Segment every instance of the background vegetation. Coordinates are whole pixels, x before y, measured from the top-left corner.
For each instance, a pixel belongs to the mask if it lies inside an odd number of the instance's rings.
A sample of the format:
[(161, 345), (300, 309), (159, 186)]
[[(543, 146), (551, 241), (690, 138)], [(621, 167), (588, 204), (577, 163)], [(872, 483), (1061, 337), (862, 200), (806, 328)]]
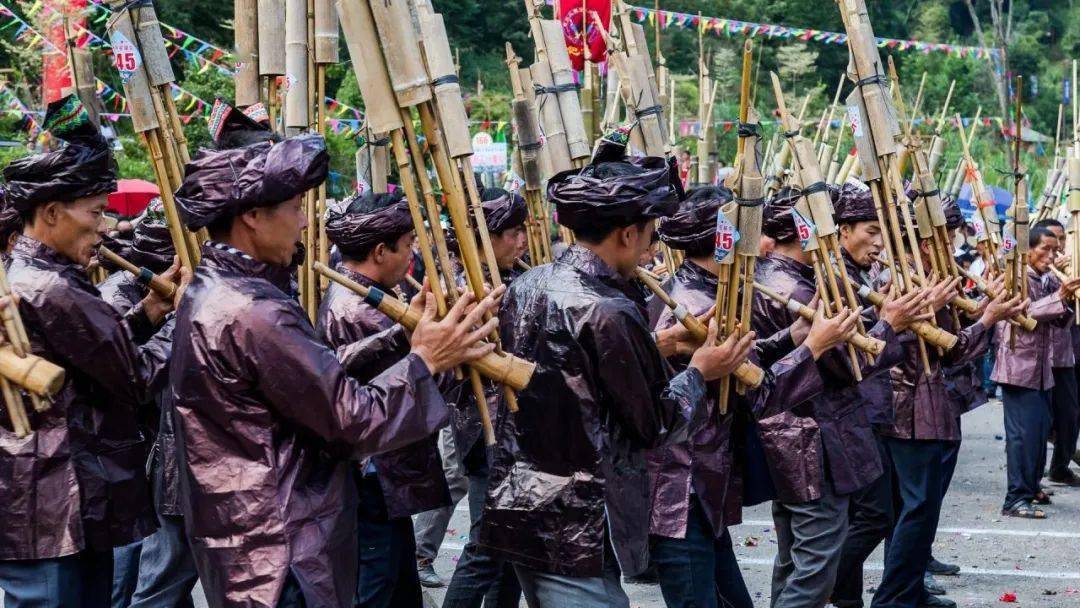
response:
[[(867, 0), (878, 36), (979, 46), (979, 21), (986, 45), (1004, 44), (1007, 48), (1007, 70), (1024, 76), (1025, 113), (1033, 128), (1052, 137), (1070, 60), (1080, 55), (1080, 8), (1074, 0), (875, 0)], [(509, 83), (505, 63), (504, 41), (509, 41), (521, 57), (531, 58), (532, 50), (522, 0), (433, 0), (436, 9), (445, 15), (452, 44), (460, 51), (461, 80), (474, 121), (506, 121), (509, 117)], [(985, 116), (1001, 115), (993, 70), (988, 62), (936, 53), (896, 52), (894, 56), (908, 96), (913, 97), (922, 72), (928, 73), (925, 109), (932, 110), (943, 101), (951, 79), (957, 80), (953, 111), (972, 117), (981, 105)], [(781, 76), (791, 105), (801, 97), (812, 93), (807, 118), (816, 120), (831, 99), (839, 76), (848, 61), (845, 46), (758, 38), (761, 52), (759, 86), (767, 83), (766, 72), (776, 70)], [(659, 0), (660, 9), (842, 32), (839, 14), (831, 0)], [(157, 0), (161, 20), (225, 48), (232, 47), (231, 12), (220, 0)], [(676, 119), (696, 120), (698, 33), (673, 27), (663, 31), (661, 49), (677, 81)], [(40, 110), (41, 48), (28, 48), (8, 31), (0, 32), (0, 67), (9, 68), (5, 76), (24, 104)], [(720, 83), (715, 120), (731, 120), (736, 113), (739, 39), (706, 35), (706, 51), (712, 58), (712, 74)], [(214, 69), (201, 73), (178, 57), (175, 67), (183, 86), (210, 103), (216, 95), (231, 98), (232, 83)], [(330, 136), (334, 158), (331, 192), (340, 195), (352, 186), (354, 137)], [(125, 148), (118, 156), (126, 176), (151, 177), (149, 165), (125, 118), (115, 124)], [(342, 40), (342, 63), (329, 71), (329, 94), (357, 108), (363, 106)], [(974, 149), (986, 168), (1006, 168), (1005, 148), (996, 127), (983, 129)], [(26, 121), (6, 113), (0, 117), (0, 140), (26, 141)], [(1036, 145), (1024, 159), (1032, 168), (1044, 168), (1053, 152)], [(1006, 35), (995, 35), (993, 11), (1012, 10), (1012, 26)], [(188, 137), (195, 145), (207, 143), (206, 121), (195, 119), (188, 124)], [(119, 91), (120, 84), (106, 57), (97, 58), (97, 75)], [(769, 87), (761, 86), (756, 103), (765, 115), (775, 106)], [(718, 132), (720, 158), (730, 158), (735, 134)], [(26, 153), (26, 147), (0, 148), (0, 164), (15, 155)], [(3, 0), (3, 4), (27, 18), (26, 6)], [(688, 138), (678, 143), (693, 150), (697, 140)], [(958, 153), (959, 143), (950, 140), (950, 157)], [(654, 0), (636, 0), (651, 8)]]

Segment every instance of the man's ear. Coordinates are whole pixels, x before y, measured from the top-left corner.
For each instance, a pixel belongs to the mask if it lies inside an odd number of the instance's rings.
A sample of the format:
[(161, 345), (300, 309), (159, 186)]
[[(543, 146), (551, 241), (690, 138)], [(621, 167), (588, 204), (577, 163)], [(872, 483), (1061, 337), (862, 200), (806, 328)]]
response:
[(381, 242), (376, 244), (369, 254), (368, 258), (377, 265), (383, 263), (383, 257), (386, 252), (386, 244)]
[(265, 212), (265, 208), (254, 208), (240, 214), (236, 219), (252, 232), (258, 232), (258, 228), (261, 223), (259, 214)]
[(61, 203), (53, 201), (42, 204), (34, 211), (34, 223), (41, 222), (48, 226), (54, 226), (58, 223), (60, 215), (62, 211), (61, 207)]

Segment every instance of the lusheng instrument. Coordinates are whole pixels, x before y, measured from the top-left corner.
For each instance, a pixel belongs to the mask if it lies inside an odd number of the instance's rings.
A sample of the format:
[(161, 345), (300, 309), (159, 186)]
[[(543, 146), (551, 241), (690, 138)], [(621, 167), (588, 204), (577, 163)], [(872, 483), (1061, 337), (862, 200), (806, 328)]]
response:
[[(415, 328), (420, 319), (420, 315), (399, 299), (377, 288), (362, 285), (316, 261), (313, 266), (317, 273), (349, 289), (364, 299), (366, 303), (376, 308), (381, 312), (410, 331)], [(535, 364), (512, 355), (493, 352), (470, 364), (483, 376), (516, 390), (522, 390), (528, 385), (535, 370)]]
[[(801, 239), (804, 251), (810, 254), (818, 281), (825, 289), (819, 289), (819, 296), (829, 317), (839, 314), (844, 307), (855, 310), (860, 306), (847, 273), (839, 245), (833, 207), (812, 143), (801, 135), (800, 124), (796, 123), (787, 109), (778, 75), (770, 73), (783, 127), (798, 181), (801, 185), (802, 197), (795, 208), (804, 222), (809, 219), (813, 225), (808, 229), (813, 232), (814, 239)], [(857, 382), (862, 380), (860, 365), (854, 346), (849, 343), (848, 351), (852, 371)], [(860, 335), (866, 335), (860, 318), (858, 325)]]
[[(477, 243), (476, 229), (482, 237), (487, 228), (482, 213), (474, 213), (479, 201), (469, 162), (470, 144), (459, 138), (468, 131), (454, 122), (462, 120), (453, 96), (441, 87), (458, 82), (444, 51), (449, 46), (433, 12), (425, 5), (417, 6), (417, 14), (426, 21), (423, 30), (427, 40), (418, 40), (406, 0), (366, 0), (347, 2), (339, 1), (337, 6), (372, 130), (390, 135), (396, 162), (420, 244), (421, 255), (433, 276), (440, 271), (443, 277), (442, 287), (436, 279), (430, 283), (441, 316), (446, 314), (448, 302), (457, 298), (457, 284), (442, 231), (435, 191), (426, 169), (429, 159), (435, 169), (455, 236), (468, 289), (480, 299), (486, 294), (484, 257), (490, 262), (490, 252)], [(487, 444), (495, 441), (483, 389), (476, 366), (469, 367), (469, 379), (483, 423)], [(416, 111), (427, 146), (422, 149), (413, 124), (412, 110)], [(507, 408), (516, 412), (516, 402), (508, 391)], [(437, 266), (431, 247), (433, 240), (440, 260)], [(470, 201), (474, 212), (470, 218)]]
[(170, 299), (174, 297), (176, 292), (176, 285), (164, 279), (147, 268), (137, 266), (102, 245), (98, 250), (101, 256), (113, 264), (135, 276), (137, 280), (163, 298)]
[(6, 269), (0, 263), (0, 297), (11, 297), (11, 302), (0, 314), (3, 322), (4, 332), (8, 343), (0, 347), (0, 389), (14, 433), (19, 438), (27, 436), (32, 429), (26, 404), (23, 399), (23, 391), (27, 395), (34, 412), (45, 412), (50, 406), (49, 398), (62, 388), (65, 377), (64, 369), (42, 358), (31, 353), (31, 346), (7, 278)]
[[(754, 282), (754, 288), (769, 298), (779, 303), (793, 313), (808, 321), (813, 321), (816, 311), (805, 304), (771, 289), (764, 285)], [(879, 339), (856, 333), (847, 341), (861, 351), (873, 357), (879, 356), (885, 348), (885, 342)]]
[(190, 160), (187, 143), (171, 92), (171, 87), (175, 79), (152, 3), (131, 3), (124, 0), (109, 0), (114, 11), (106, 26), (113, 40), (126, 40), (126, 44), (113, 44), (113, 54), (117, 65), (127, 77), (123, 86), (135, 132), (143, 135), (159, 188), (173, 244), (182, 264), (193, 271), (199, 260), (198, 238), (184, 227), (180, 220), (173, 195), (182, 183), (184, 164)]
[[(658, 284), (658, 276), (640, 267), (636, 271), (637, 278), (651, 290), (672, 312), (675, 317), (689, 331), (696, 341), (703, 343), (707, 338), (708, 331), (706, 325), (693, 315), (689, 313), (687, 309), (675, 301)], [(764, 371), (759, 367), (748, 361), (740, 365), (733, 374), (741, 383), (751, 388), (757, 388), (764, 379)], [(726, 413), (727, 409), (721, 401), (721, 413)]]

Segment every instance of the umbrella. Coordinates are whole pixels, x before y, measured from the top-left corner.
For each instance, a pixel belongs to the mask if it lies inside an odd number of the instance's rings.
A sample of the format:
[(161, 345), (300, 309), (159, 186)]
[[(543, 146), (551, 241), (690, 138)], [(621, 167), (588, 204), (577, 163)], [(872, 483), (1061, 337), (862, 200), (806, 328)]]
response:
[(120, 179), (117, 185), (117, 190), (108, 196), (108, 205), (107, 209), (123, 217), (129, 218), (139, 215), (146, 207), (152, 199), (160, 195), (160, 190), (156, 184), (144, 180), (134, 179)]

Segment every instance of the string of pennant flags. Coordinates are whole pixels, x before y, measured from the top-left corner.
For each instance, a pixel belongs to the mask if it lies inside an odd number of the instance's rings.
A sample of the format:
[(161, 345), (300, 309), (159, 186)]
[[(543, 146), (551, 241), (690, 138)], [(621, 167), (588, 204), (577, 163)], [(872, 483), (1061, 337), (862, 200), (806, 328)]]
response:
[[(694, 119), (684, 119), (679, 121), (678, 132), (681, 137), (698, 137), (701, 132), (701, 121)], [(1000, 131), (1005, 132), (1011, 128), (1001, 117), (979, 117), (980, 125), (986, 127), (997, 127)], [(714, 128), (720, 128), (725, 134), (738, 126), (738, 121), (726, 120), (715, 120), (710, 124)], [(933, 126), (938, 122), (938, 118), (930, 117), (917, 118), (912, 121), (916, 126), (921, 125)], [(839, 128), (848, 124), (844, 119), (833, 119), (830, 123), (830, 128)], [(960, 119), (965, 127), (969, 126), (975, 117), (963, 117)], [(777, 125), (780, 121), (772, 120), (764, 120), (759, 123), (764, 126)], [(956, 117), (945, 118), (945, 122), (953, 126), (958, 126), (958, 122)]]
[[(728, 36), (756, 36), (817, 42), (826, 44), (847, 45), (847, 37), (845, 33), (814, 29), (745, 21), (719, 17), (710, 17), (638, 6), (627, 6), (633, 17), (640, 23), (659, 24), (660, 28), (698, 29), (707, 33)], [(966, 46), (913, 40), (877, 37), (877, 46), (902, 51), (912, 51), (925, 53), (938, 52), (963, 58), (992, 59), (1000, 55), (1000, 49), (994, 48)]]

